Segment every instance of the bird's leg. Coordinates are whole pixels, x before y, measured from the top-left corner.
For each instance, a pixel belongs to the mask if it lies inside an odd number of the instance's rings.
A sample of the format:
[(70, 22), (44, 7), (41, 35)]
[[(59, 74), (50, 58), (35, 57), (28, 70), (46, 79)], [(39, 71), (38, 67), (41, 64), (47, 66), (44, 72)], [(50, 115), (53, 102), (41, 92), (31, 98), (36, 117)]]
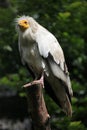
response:
[(24, 88), (34, 85), (41, 85), (44, 89), (44, 73), (42, 73), (41, 78), (39, 80), (35, 80), (31, 82), (24, 85), (23, 87), (26, 87)]

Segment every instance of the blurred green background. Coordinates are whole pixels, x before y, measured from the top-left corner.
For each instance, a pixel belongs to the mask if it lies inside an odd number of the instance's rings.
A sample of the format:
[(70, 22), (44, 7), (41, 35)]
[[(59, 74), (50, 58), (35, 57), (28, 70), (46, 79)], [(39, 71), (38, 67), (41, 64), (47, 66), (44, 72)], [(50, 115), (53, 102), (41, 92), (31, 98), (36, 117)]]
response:
[(42, 25), (55, 35), (58, 40), (64, 51), (66, 61), (70, 74), (74, 95), (72, 99), (73, 114), (72, 118), (66, 117), (65, 115), (55, 103), (49, 98), (47, 94), (45, 94), (45, 98), (48, 110), (52, 118), (51, 120), (52, 130), (87, 130), (87, 74), (87, 69), (86, 71), (87, 65), (87, 0), (45, 0), (0, 0), (0, 94), (2, 91), (2, 87), (7, 86), (12, 90), (17, 91), (20, 98), (25, 97), (26, 95), (24, 91), (21, 87), (24, 84), (30, 80), (32, 79), (26, 69), (22, 66), (18, 50), (18, 36), (15, 29), (15, 24), (14, 19), (19, 16), (26, 15), (32, 16), (33, 17)]

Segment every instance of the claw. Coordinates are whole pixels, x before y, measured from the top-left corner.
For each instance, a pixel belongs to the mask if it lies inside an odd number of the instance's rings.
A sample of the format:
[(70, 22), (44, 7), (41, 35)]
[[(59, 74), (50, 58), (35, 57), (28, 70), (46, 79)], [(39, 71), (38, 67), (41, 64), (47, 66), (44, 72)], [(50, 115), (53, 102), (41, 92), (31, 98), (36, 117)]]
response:
[(23, 86), (24, 88), (34, 85), (41, 85), (44, 89), (44, 75), (42, 74), (41, 78), (39, 80), (35, 80), (31, 82), (26, 84)]

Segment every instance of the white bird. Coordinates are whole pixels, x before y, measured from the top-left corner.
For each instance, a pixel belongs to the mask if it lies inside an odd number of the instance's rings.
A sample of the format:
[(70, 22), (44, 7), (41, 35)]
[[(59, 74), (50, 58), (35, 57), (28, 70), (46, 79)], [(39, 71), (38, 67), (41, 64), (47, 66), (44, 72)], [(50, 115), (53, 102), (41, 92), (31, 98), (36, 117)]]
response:
[(19, 50), (21, 58), (23, 64), (27, 66), (31, 74), (37, 78), (37, 79), (30, 83), (25, 85), (24, 87), (28, 87), (29, 85), (38, 84), (42, 84), (44, 88), (44, 86), (48, 93), (52, 98), (62, 109), (66, 114), (71, 116), (72, 115), (71, 98), (73, 94), (72, 87), (71, 89), (71, 84), (67, 67), (66, 65), (64, 56), (63, 51), (60, 45), (54, 35), (47, 30), (38, 23), (31, 17), (27, 16), (21, 16), (23, 17), (16, 18), (16, 26), (19, 37), (18, 43), (19, 47)]

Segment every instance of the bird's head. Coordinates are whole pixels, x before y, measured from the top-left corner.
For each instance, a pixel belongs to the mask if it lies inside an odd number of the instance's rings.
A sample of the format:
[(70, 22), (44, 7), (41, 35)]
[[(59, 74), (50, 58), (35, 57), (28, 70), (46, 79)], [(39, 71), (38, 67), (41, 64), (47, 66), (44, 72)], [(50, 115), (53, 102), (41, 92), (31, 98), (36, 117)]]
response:
[(23, 17), (16, 18), (15, 22), (16, 20), (16, 28), (24, 32), (24, 31), (30, 27), (29, 21), (29, 17), (27, 16), (21, 16)]
[(16, 21), (16, 26), (17, 30), (19, 30), (23, 32), (27, 30), (27, 29), (31, 29), (35, 31), (37, 27), (37, 23), (32, 17), (26, 16), (21, 16), (23, 17), (16, 18), (15, 23)]
[(27, 30), (25, 29), (29, 28), (29, 24), (27, 20), (28, 19), (23, 19), (25, 20), (21, 20), (18, 22), (18, 26), (19, 26), (21, 30)]

